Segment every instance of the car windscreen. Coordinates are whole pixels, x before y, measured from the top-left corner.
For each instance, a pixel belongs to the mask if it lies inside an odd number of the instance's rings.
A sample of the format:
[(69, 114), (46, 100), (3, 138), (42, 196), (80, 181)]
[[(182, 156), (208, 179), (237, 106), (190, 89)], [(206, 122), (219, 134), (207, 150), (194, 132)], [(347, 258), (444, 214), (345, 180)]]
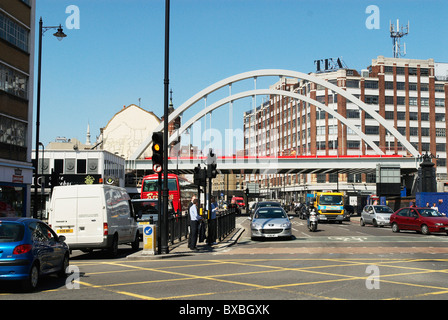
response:
[(262, 207), (279, 207), (281, 206), (280, 203), (273, 202), (270, 202), (266, 203), (261, 203), (257, 206)]
[[(151, 192), (158, 191), (158, 180), (156, 179), (151, 179), (149, 180), (145, 180), (144, 183), (143, 188), (143, 192)], [(170, 179), (169, 177), (168, 182), (168, 187), (169, 191), (177, 191), (177, 181), (174, 179)], [(162, 178), (162, 187), (164, 182)]]
[(322, 205), (342, 205), (343, 203), (343, 197), (340, 195), (321, 195), (319, 198), (319, 204)]
[(285, 212), (281, 209), (259, 209), (255, 217), (257, 219), (269, 219), (282, 218), (286, 218)]
[(443, 215), (436, 210), (432, 209), (422, 209), (420, 210), (419, 211), (420, 215), (422, 215), (424, 217), (443, 217)]
[(376, 212), (379, 213), (393, 213), (394, 211), (390, 208), (386, 206), (374, 206)]
[(158, 207), (157, 202), (151, 202), (147, 201), (149, 202), (132, 202), (133, 208), (134, 208), (134, 212), (138, 214), (136, 215), (142, 214), (143, 216), (153, 214), (158, 214)]
[(22, 240), (24, 235), (24, 226), (23, 224), (15, 223), (0, 221), (0, 242), (17, 242)]

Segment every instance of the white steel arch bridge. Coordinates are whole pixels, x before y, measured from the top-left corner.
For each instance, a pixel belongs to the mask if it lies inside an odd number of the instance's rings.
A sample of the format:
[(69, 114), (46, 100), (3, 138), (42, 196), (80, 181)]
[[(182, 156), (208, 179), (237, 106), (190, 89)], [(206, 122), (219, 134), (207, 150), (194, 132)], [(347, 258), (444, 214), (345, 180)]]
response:
[[(268, 95), (278, 95), (306, 102), (330, 114), (353, 131), (368, 145), (376, 152), (376, 156), (358, 156), (352, 157), (348, 156), (330, 157), (278, 157), (272, 158), (248, 157), (238, 159), (234, 157), (226, 157), (218, 158), (218, 167), (223, 172), (236, 172), (277, 173), (331, 172), (336, 170), (340, 172), (374, 172), (377, 163), (390, 163), (399, 164), (403, 171), (417, 171), (420, 154), (403, 135), (394, 128), (393, 124), (387, 121), (375, 111), (372, 107), (345, 90), (318, 77), (300, 72), (280, 69), (264, 69), (237, 74), (215, 83), (199, 92), (186, 101), (170, 114), (168, 121), (170, 122), (180, 116), (199, 101), (206, 98), (212, 93), (227, 86), (230, 94), (233, 84), (248, 79), (254, 79), (254, 89), (232, 94), (209, 105), (183, 123), (180, 128), (171, 134), (168, 142), (168, 146), (196, 122), (214, 110), (243, 98)], [(257, 79), (261, 77), (273, 77), (300, 79), (315, 83), (336, 93), (356, 105), (367, 113), (388, 131), (391, 135), (397, 139), (410, 155), (409, 157), (393, 156), (386, 156), (370, 137), (366, 135), (350, 121), (331, 108), (309, 97), (291, 91), (270, 89), (256, 89)], [(128, 162), (128, 166), (134, 169), (146, 169), (151, 168), (151, 160), (139, 160), (139, 158), (152, 142), (152, 137), (148, 136), (144, 142), (138, 147)], [(194, 167), (205, 160), (200, 158), (192, 159), (175, 159), (169, 159), (169, 171), (178, 170), (182, 172), (191, 173)], [(153, 130), (158, 131), (163, 131), (163, 122)]]

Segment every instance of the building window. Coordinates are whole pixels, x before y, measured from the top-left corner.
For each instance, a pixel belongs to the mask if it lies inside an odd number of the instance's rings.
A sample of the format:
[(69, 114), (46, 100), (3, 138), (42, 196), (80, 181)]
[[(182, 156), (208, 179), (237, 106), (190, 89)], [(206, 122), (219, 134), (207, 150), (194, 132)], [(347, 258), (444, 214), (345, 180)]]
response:
[(435, 101), (435, 106), (445, 106), (445, 99), (441, 98), (436, 98)]
[(403, 82), (397, 82), (397, 90), (405, 90), (405, 83)]
[(399, 75), (404, 75), (405, 73), (405, 68), (403, 67), (396, 67), (396, 74)]
[(351, 109), (347, 110), (347, 118), (352, 119), (358, 119), (360, 118), (360, 114), (359, 110), (349, 110)]
[(409, 112), (409, 116), (410, 120), (416, 120), (417, 122), (418, 118), (418, 113), (416, 112)]
[(365, 133), (368, 134), (376, 135), (379, 134), (379, 127), (377, 126), (365, 126)]
[(418, 136), (418, 127), (410, 127), (410, 136)]
[(440, 84), (436, 84), (435, 87), (435, 92), (444, 92), (444, 85)]
[(26, 147), (27, 128), (27, 124), (4, 116), (0, 116), (0, 143), (3, 143), (22, 147)]
[(436, 146), (436, 151), (439, 152), (446, 152), (446, 144), (441, 143), (437, 143)]
[(385, 119), (389, 120), (393, 120), (394, 118), (394, 112), (392, 111), (385, 111)]
[(444, 128), (436, 128), (436, 137), (445, 137), (446, 135), (446, 129)]
[(386, 81), (385, 84), (385, 89), (392, 90), (394, 89), (394, 83), (390, 81)]
[(347, 149), (359, 149), (360, 147), (360, 141), (352, 140), (347, 140)]
[(392, 96), (385, 96), (385, 104), (389, 105), (393, 105), (394, 103), (394, 97)]
[(80, 174), (85, 174), (86, 172), (86, 160), (84, 159), (78, 159), (77, 162), (77, 173)]
[(361, 180), (361, 174), (348, 174), (347, 177), (347, 182), (350, 183), (359, 183), (363, 182)]
[(13, 45), (25, 51), (25, 52), (29, 52), (29, 39), (28, 41), (29, 35), (29, 31), (25, 28), (19, 24), (12, 20), (7, 16), (0, 11), (0, 38), (4, 39)]
[(374, 96), (366, 95), (365, 98), (365, 103), (368, 104), (378, 104), (378, 96)]
[(12, 94), (16, 96), (24, 99), (28, 99), (28, 78), (27, 76), (4, 65), (0, 63), (0, 89), (8, 93)]
[(359, 81), (357, 80), (349, 80), (349, 78), (346, 82), (346, 87), (349, 88), (359, 88)]
[(317, 183), (326, 183), (326, 174), (317, 174)]
[(409, 75), (417, 75), (417, 68), (413, 67), (409, 67), (408, 69)]
[(378, 82), (376, 81), (365, 81), (365, 88), (372, 89), (378, 89)]
[(441, 166), (446, 167), (446, 158), (437, 158), (437, 166)]
[(443, 113), (436, 113), (435, 116), (435, 121), (437, 121), (444, 122), (445, 120), (445, 114)]
[(427, 68), (421, 68), (420, 71), (420, 76), (429, 76), (429, 69)]
[(372, 173), (368, 173), (367, 175), (366, 173), (366, 183), (376, 183), (376, 174)]
[(415, 83), (409, 83), (409, 91), (417, 91), (417, 84)]

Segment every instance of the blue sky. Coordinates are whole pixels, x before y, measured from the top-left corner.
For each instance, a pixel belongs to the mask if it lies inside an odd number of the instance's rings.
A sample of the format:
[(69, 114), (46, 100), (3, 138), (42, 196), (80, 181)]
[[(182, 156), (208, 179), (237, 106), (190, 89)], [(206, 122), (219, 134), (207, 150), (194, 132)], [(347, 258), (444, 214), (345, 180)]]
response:
[[(389, 35), (389, 22), (400, 18), (401, 25), (410, 21), (410, 34), (403, 39), (406, 44), (408, 58), (423, 59), (434, 58), (436, 62), (447, 62), (448, 0), (367, 1), (357, 0), (171, 0), (170, 67), (170, 86), (173, 91), (173, 100), (175, 108), (201, 90), (218, 81), (239, 73), (260, 69), (288, 69), (307, 73), (315, 70), (314, 59), (342, 57), (348, 67), (360, 70), (367, 67), (379, 55), (392, 57), (392, 41)], [(124, 106), (141, 103), (141, 107), (161, 117), (163, 113), (164, 45), (164, 24), (165, 0), (37, 0), (36, 24), (41, 16), (45, 26), (62, 25), (68, 37), (60, 42), (50, 35), (55, 31), (48, 31), (43, 38), (43, 60), (40, 140), (46, 144), (61, 136), (85, 141), (87, 124), (90, 123), (92, 139), (99, 135), (99, 131)], [(242, 127), (243, 112), (253, 108), (249, 98), (234, 105), (234, 127)], [(72, 4), (79, 8), (80, 29), (68, 29), (66, 21), (70, 16), (65, 9)], [(366, 28), (366, 21), (372, 13), (365, 13), (368, 5), (376, 5), (379, 10), (379, 29)], [(228, 120), (228, 110), (224, 107), (213, 115), (212, 122), (224, 129)], [(265, 88), (277, 80), (270, 79), (264, 84), (257, 84), (257, 88)]]

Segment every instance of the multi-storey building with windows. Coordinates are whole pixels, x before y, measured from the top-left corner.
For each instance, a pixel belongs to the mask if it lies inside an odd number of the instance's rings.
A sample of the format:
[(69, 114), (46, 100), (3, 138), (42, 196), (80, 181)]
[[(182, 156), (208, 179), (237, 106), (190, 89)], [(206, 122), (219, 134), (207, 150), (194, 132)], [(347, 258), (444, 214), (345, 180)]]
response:
[[(421, 153), (427, 152), (437, 157), (434, 161), (437, 169), (437, 177), (440, 182), (447, 181), (446, 149), (447, 141), (447, 122), (445, 118), (448, 110), (448, 97), (447, 64), (435, 63), (433, 59), (423, 60), (396, 58), (388, 58), (378, 56), (367, 69), (360, 71), (344, 68), (312, 74), (342, 88), (372, 107), (384, 118), (388, 121)], [(247, 111), (244, 116), (245, 144), (245, 154), (274, 155), (367, 155), (376, 153), (357, 134), (324, 111), (308, 103), (280, 96), (271, 96), (255, 110)], [(285, 78), (273, 85), (274, 89), (288, 90), (307, 96), (333, 109), (346, 118), (375, 142), (378, 147), (386, 154), (407, 155), (407, 151), (401, 145), (397, 139), (367, 113), (353, 103), (331, 91), (312, 82)], [(289, 199), (297, 199), (297, 191), (324, 190), (337, 189), (375, 192), (375, 174), (337, 174), (277, 175), (273, 174), (268, 176), (252, 176), (245, 179), (249, 181), (257, 181), (261, 186), (271, 192), (285, 191)]]
[(31, 161), (32, 138), (33, 88), (35, 16), (35, 0), (9, 0), (0, 2), (0, 216), (9, 215), (16, 215), (20, 216), (30, 214), (30, 189), (33, 173)]

